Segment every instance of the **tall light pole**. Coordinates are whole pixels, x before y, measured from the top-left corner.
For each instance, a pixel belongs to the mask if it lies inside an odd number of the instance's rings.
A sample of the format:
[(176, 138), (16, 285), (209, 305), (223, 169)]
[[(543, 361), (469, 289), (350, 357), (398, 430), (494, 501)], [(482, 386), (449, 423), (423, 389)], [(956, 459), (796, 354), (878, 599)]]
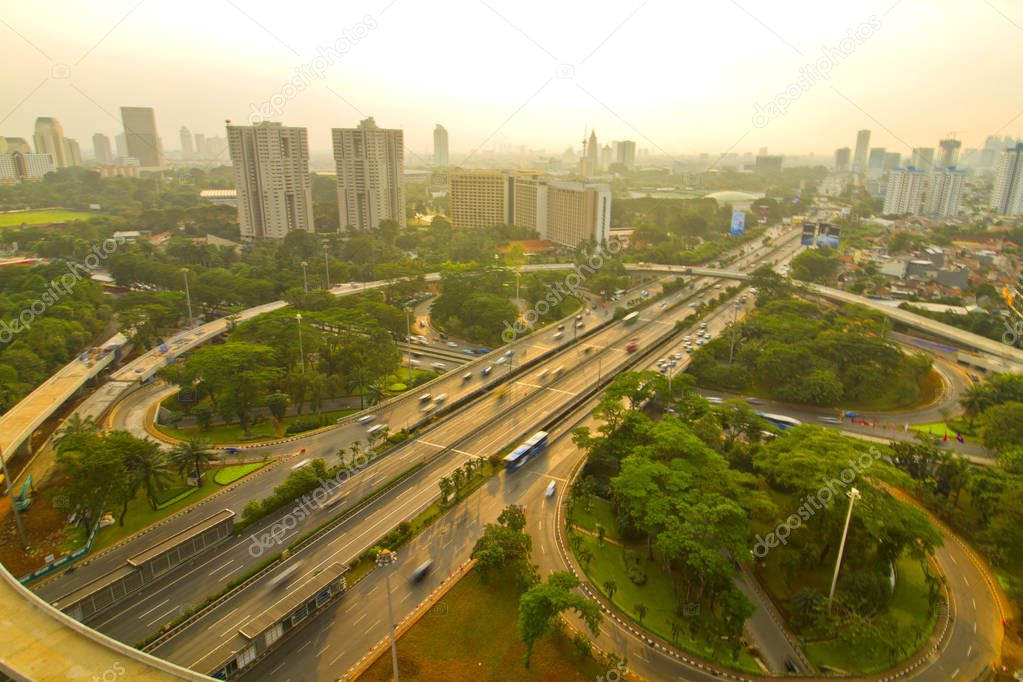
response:
[(304, 374), (304, 356), (302, 334), (302, 328), (301, 324), (302, 320), (302, 314), (297, 312), (296, 317), (298, 328), (299, 352), (301, 373)]
[[(395, 638), (396, 627), (394, 621), (391, 597), (391, 591), (389, 579), (390, 572), (385, 569), (386, 592), (387, 596), (388, 612), (390, 631), (390, 640), (392, 657), (393, 673), (394, 682), (398, 682), (399, 678), (398, 673), (398, 662), (396, 648), (396, 636)], [(397, 554), (386, 549), (383, 549), (377, 559), (377, 565), (385, 568), (393, 564), (397, 558)]]
[(309, 291), (308, 282), (307, 269), (308, 263), (304, 259), (301, 263), (303, 273), (304, 291), (307, 295)]
[(189, 270), (186, 268), (181, 268), (181, 272), (183, 273), (185, 286), (186, 299), (188, 314), (188, 322), (189, 328), (193, 328), (193, 319), (188, 276)]
[(846, 493), (850, 501), (839, 548), (833, 578), (830, 589), (828, 600), (828, 612), (830, 613), (832, 607), (833, 599), (836, 587), (848, 531), (855, 501), (861, 497), (860, 493), (857, 488), (852, 488)]
[(729, 365), (731, 365), (733, 361), (734, 349), (736, 340), (737, 314), (740, 306), (737, 302), (733, 304), (733, 318), (731, 326), (731, 338), (729, 360)]
[[(15, 521), (16, 528), (23, 551), (28, 549), (21, 520), (20, 514), (13, 499), (11, 501), (11, 508)], [(12, 481), (6, 463), (6, 456), (0, 450), (0, 466), (2, 466), (2, 471), (6, 488), (7, 495), (11, 497), (11, 487)]]
[[(515, 270), (516, 284), (516, 322), (521, 314), (520, 281), (520, 270)], [(512, 340), (508, 348), (513, 351), (513, 354), (509, 357), (508, 370), (509, 375), (512, 371), (515, 359), (514, 354), (514, 345), (516, 338), (514, 334)]]
[(324, 241), (323, 244), (325, 264), (326, 290), (330, 290), (330, 283), (329, 260), (329, 245), (327, 241)]
[(410, 331), (409, 310), (408, 306), (405, 307), (406, 331), (406, 342), (408, 346), (408, 366), (409, 386), (411, 387), (413, 378), (412, 363), (411, 335)]

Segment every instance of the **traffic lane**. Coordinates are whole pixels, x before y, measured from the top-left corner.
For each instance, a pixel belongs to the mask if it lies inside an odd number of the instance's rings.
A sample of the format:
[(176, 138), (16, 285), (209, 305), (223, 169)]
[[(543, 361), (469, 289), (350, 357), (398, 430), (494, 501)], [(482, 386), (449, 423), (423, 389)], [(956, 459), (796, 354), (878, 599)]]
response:
[[(195, 635), (230, 605), (249, 613), (259, 613), (267, 606), (258, 598), (251, 598), (247, 589), (235, 599), (206, 615), (180, 635), (159, 648), (155, 653), (190, 667), (215, 665), (218, 661), (206, 661), (214, 651), (202, 651), (210, 647), (211, 637), (200, 638)], [(437, 475), (435, 467), (430, 467), (431, 485), (417, 487), (423, 492), (412, 495), (412, 501), (420, 504), (409, 513), (404, 513), (402, 508), (381, 510), (383, 526), (378, 522), (373, 524), (354, 539), (324, 558), (317, 550), (330, 542), (325, 538), (315, 546), (308, 548), (307, 556), (314, 557), (318, 568), (336, 560), (351, 561), (364, 547), (352, 547), (354, 541), (370, 543), (375, 537), (362, 537), (371, 531), (381, 535), (402, 520), (415, 515), (415, 510), (428, 504), (436, 494), (436, 483), (446, 472)], [(526, 395), (534, 394), (533, 402), (522, 404), (524, 418), (532, 410), (531, 423), (552, 413), (595, 379), (600, 367), (587, 372), (577, 372), (564, 375), (556, 382), (560, 388), (515, 385), (515, 392), (527, 387)], [(515, 414), (512, 419), (498, 420), (482, 432), (472, 431), (473, 424), (469, 424), (471, 437), (460, 456), (487, 456), (517, 438), (526, 427)], [(627, 328), (617, 332), (622, 338), (640, 333), (650, 338), (659, 334), (658, 326), (671, 323), (653, 320), (638, 330)], [(356, 518), (370, 515), (373, 509), (383, 506), (394, 491), (357, 514)], [(233, 639), (230, 628), (223, 635), (212, 640), (214, 648)], [(434, 443), (415, 438), (414, 447), (422, 444), (433, 447), (443, 447), (444, 440)], [(484, 407), (493, 399), (492, 408), (502, 408), (500, 398), (493, 398), (476, 404)], [(452, 429), (462, 429), (463, 433), (452, 433), (453, 438), (465, 434), (464, 429), (460, 424), (444, 425)], [(337, 534), (342, 527), (349, 526), (347, 521), (331, 531), (328, 536)], [(580, 354), (584, 364), (593, 361)], [(349, 552), (344, 556), (338, 556), (342, 550)], [(250, 589), (258, 590), (258, 584)]]

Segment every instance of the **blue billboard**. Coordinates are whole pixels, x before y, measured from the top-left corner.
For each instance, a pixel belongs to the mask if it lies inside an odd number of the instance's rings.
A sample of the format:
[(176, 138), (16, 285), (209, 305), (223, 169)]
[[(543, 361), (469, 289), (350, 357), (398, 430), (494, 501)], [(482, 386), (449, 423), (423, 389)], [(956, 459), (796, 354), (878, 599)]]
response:
[(732, 236), (743, 236), (745, 229), (745, 217), (746, 215), (744, 211), (733, 211), (731, 221), (730, 232)]
[(812, 222), (804, 222), (802, 226), (801, 245), (806, 246), (810, 246), (814, 245), (816, 237), (817, 224)]
[(840, 226), (836, 224), (821, 223), (819, 227), (817, 238), (817, 246), (835, 249), (839, 246)]

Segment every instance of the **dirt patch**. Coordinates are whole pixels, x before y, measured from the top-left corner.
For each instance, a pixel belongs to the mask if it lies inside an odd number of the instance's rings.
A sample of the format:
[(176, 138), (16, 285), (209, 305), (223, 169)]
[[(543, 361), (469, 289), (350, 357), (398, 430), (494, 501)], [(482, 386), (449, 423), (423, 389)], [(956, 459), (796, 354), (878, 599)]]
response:
[(23, 551), (18, 537), (11, 507), (12, 501), (10, 496), (0, 497), (0, 561), (16, 578), (25, 575), (46, 565), (46, 557), (51, 554), (55, 560), (69, 551), (66, 521), (69, 514), (66, 503), (61, 496), (59, 482), (51, 478), (47, 483), (37, 489), (31, 507), (20, 515), (29, 548), (27, 552)]

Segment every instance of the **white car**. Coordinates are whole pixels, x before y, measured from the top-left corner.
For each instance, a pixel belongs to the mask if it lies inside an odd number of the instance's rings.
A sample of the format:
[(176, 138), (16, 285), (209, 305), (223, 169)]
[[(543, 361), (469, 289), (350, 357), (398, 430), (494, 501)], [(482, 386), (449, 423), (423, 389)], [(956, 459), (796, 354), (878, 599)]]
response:
[(500, 365), (505, 364), (507, 361), (507, 357), (501, 356), (503, 357), (498, 358), (498, 359), (495, 364)]
[(453, 348), (457, 348), (458, 346), (458, 344), (452, 341), (448, 341), (446, 345), (449, 347)]
[(548, 485), (546, 489), (546, 494), (545, 492), (546, 497), (551, 497), (555, 494), (556, 488), (556, 481), (551, 481)]
[(679, 360), (682, 359), (682, 355), (680, 353), (676, 353), (671, 357), (675, 360)]
[(373, 421), (377, 416), (370, 414), (359, 417), (356, 421), (360, 424), (366, 424)]

